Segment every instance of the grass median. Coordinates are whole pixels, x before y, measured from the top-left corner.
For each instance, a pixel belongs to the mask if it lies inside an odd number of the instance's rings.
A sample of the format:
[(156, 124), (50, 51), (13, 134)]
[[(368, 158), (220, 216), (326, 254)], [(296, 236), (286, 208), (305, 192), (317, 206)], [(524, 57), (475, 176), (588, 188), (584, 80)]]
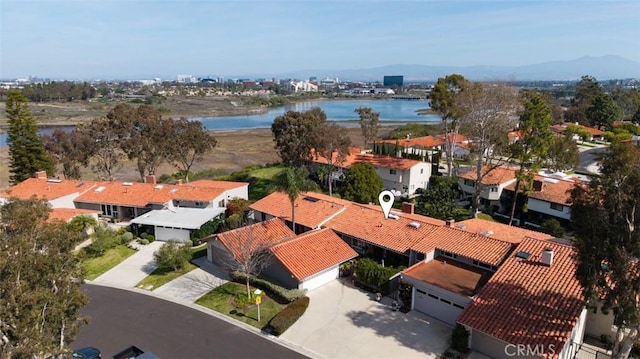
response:
[[(136, 285), (136, 287), (149, 288), (153, 290), (195, 269), (199, 267), (188, 261), (182, 268), (176, 271), (158, 268), (151, 273)], [(192, 255), (191, 260), (206, 256), (206, 243), (192, 248)]]
[[(246, 297), (247, 293), (245, 285), (232, 282), (227, 282), (211, 291), (196, 301), (196, 304), (203, 306), (260, 329), (264, 327), (272, 318), (286, 307), (286, 305), (280, 304), (273, 300), (263, 293), (262, 296), (262, 302), (260, 305), (260, 322), (257, 319), (258, 308), (254, 301), (243, 307), (236, 298), (241, 297)], [(251, 287), (252, 294), (255, 288)]]

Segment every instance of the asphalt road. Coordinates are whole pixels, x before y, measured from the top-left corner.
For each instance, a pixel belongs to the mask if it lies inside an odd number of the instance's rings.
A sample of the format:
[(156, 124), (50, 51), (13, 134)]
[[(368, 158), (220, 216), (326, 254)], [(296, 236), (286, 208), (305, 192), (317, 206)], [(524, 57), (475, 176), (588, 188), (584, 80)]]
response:
[(152, 352), (162, 359), (203, 358), (305, 358), (305, 356), (273, 342), (265, 337), (248, 331), (194, 309), (150, 296), (129, 291), (88, 284), (84, 286), (90, 298), (90, 302), (83, 310), (83, 314), (90, 316), (90, 323), (81, 329), (72, 348), (75, 349), (86, 346), (93, 346), (101, 350), (103, 358), (110, 358), (115, 354), (131, 345), (135, 345), (143, 350)]

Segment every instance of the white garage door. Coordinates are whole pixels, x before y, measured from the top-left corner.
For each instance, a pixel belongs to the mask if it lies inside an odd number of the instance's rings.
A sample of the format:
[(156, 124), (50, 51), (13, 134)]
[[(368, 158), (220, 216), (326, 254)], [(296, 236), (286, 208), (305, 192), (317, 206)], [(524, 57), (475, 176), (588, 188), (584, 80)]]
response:
[(458, 303), (453, 303), (450, 299), (435, 293), (431, 293), (426, 290), (415, 288), (415, 300), (414, 309), (436, 318), (451, 325), (455, 325), (457, 319), (465, 307)]
[(180, 241), (185, 241), (190, 239), (189, 230), (178, 229), (172, 228), (159, 227), (155, 227), (156, 240), (163, 241), (167, 241), (172, 239)]
[(326, 270), (306, 279), (302, 283), (302, 289), (306, 289), (306, 290), (310, 291), (323, 285), (330, 282), (338, 277), (339, 273), (339, 268), (340, 267), (336, 266), (327, 270)]

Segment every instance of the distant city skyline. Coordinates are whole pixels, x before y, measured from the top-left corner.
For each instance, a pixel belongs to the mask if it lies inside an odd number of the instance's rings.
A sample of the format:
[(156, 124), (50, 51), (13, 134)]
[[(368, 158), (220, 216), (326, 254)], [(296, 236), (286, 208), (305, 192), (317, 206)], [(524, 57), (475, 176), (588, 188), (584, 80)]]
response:
[(153, 76), (176, 76), (182, 74), (229, 77), (250, 74), (274, 74), (313, 69), (363, 69), (396, 64), (413, 64), (443, 66), (518, 66), (553, 61), (571, 60), (585, 56), (615, 55), (640, 63), (640, 1), (373, 1), (170, 1), (151, 0), (59, 1), (0, 0), (0, 78), (29, 77), (80, 79), (129, 79)]

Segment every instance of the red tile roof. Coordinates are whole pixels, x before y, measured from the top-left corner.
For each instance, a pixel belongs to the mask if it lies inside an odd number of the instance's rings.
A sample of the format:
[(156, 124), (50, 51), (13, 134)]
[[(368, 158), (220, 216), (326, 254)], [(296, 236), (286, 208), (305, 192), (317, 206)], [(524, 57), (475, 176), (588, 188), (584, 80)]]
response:
[[(401, 170), (408, 170), (418, 164), (424, 163), (420, 161), (391, 156), (379, 155), (368, 153), (362, 153), (364, 150), (357, 148), (350, 148), (349, 156), (348, 154), (340, 165), (343, 168), (348, 168), (358, 163), (367, 163), (375, 167), (380, 167)], [(313, 151), (313, 161), (317, 163), (327, 164), (327, 159), (319, 154), (317, 156)]]
[[(578, 124), (574, 124), (576, 125), (589, 133), (593, 136), (601, 136), (605, 133), (602, 130), (595, 128)], [(564, 132), (570, 124), (571, 125), (573, 124), (571, 123), (566, 123), (562, 124), (559, 124), (551, 126), (551, 129), (557, 132)]]
[[(465, 144), (469, 142), (469, 138), (462, 134), (458, 133), (455, 137), (456, 146), (458, 146), (461, 144)], [(440, 134), (435, 136), (435, 137), (443, 140), (444, 142), (445, 136), (444, 134)], [(453, 141), (454, 137), (454, 133), (449, 133), (448, 136), (450, 141)]]
[[(527, 238), (517, 248), (513, 255), (508, 258), (458, 318), (458, 322), (508, 343), (543, 347), (548, 349), (552, 344), (555, 348), (555, 354), (546, 353), (545, 358), (556, 358), (568, 339), (584, 306), (580, 285), (574, 274), (576, 267), (574, 247)], [(546, 247), (553, 250), (553, 263), (548, 266), (541, 264), (541, 253)], [(516, 257), (516, 252), (529, 252), (529, 258), (525, 260)]]
[(432, 136), (424, 136), (422, 137), (418, 137), (407, 139), (392, 140), (388, 140), (376, 141), (379, 143), (384, 143), (397, 144), (402, 147), (416, 147), (418, 146), (424, 148), (430, 148), (444, 145), (444, 138), (439, 138)]
[[(544, 176), (536, 175), (534, 180), (542, 182), (542, 190), (540, 191), (533, 190), (528, 193), (528, 197), (543, 201), (565, 205), (570, 205), (571, 196), (571, 192), (580, 181), (574, 178), (565, 178), (563, 179), (546, 177)], [(515, 191), (515, 183), (507, 186), (505, 189)]]
[(295, 238), (276, 245), (271, 248), (271, 251), (274, 255), (291, 273), (299, 282), (317, 273), (354, 258), (358, 256), (356, 252), (330, 229), (326, 228), (308, 232), (298, 236)]
[[(311, 192), (307, 192), (301, 194), (296, 201), (295, 219), (296, 223), (309, 228), (317, 228), (331, 218), (345, 209), (351, 202), (321, 194)], [(291, 203), (286, 193), (282, 192), (275, 192), (267, 196), (250, 205), (251, 210), (266, 213), (284, 220), (291, 221)]]
[[(403, 213), (396, 212), (399, 218), (395, 219), (391, 218), (385, 219), (380, 207), (376, 207), (354, 203), (343, 212), (333, 218), (326, 223), (326, 227), (331, 228), (338, 232), (357, 238), (375, 245), (389, 249), (399, 253), (405, 253), (419, 240), (439, 226), (431, 223), (430, 218), (421, 216), (423, 220), (419, 220), (417, 215), (407, 215)], [(415, 228), (410, 225), (414, 221), (419, 227)]]
[(453, 224), (453, 227), (472, 233), (482, 234), (506, 242), (517, 244), (521, 242), (527, 237), (543, 240), (552, 240), (556, 238), (548, 234), (526, 229), (519, 227), (506, 225), (502, 223), (489, 221), (478, 218), (473, 218), (459, 222)]
[(47, 221), (54, 221), (56, 220), (64, 222), (68, 222), (75, 217), (81, 215), (92, 215), (100, 213), (99, 211), (89, 210), (85, 209), (67, 208), (53, 208), (49, 215)]
[(403, 277), (406, 276), (428, 283), (458, 294), (466, 296), (473, 296), (479, 288), (484, 285), (489, 278), (494, 273), (474, 266), (469, 265), (452, 260), (445, 257), (440, 256), (428, 262), (422, 261), (408, 268), (402, 272)]
[(287, 238), (293, 238), (295, 235), (287, 225), (278, 218), (273, 219), (257, 223), (247, 226), (224, 232), (205, 238), (204, 241), (208, 241), (217, 238), (237, 260), (242, 261), (246, 256), (251, 255), (256, 251), (261, 249), (265, 249)]
[(512, 248), (512, 244), (486, 236), (472, 233), (451, 227), (439, 227), (428, 233), (421, 239), (412, 245), (413, 250), (426, 254), (437, 249), (473, 259), (495, 266), (499, 266)]
[(96, 182), (91, 181), (71, 180), (61, 180), (41, 178), (30, 178), (11, 187), (0, 193), (0, 197), (14, 197), (22, 199), (27, 199), (35, 196), (42, 199), (51, 200), (55, 199), (76, 193), (80, 193), (88, 190), (95, 186)]
[[(515, 179), (515, 169), (513, 168), (501, 166), (491, 169), (487, 166), (483, 166), (482, 173), (490, 172), (484, 175), (482, 179), (482, 185), (496, 185), (503, 184)], [(470, 180), (475, 181), (478, 179), (476, 168), (460, 175), (459, 174), (459, 178), (467, 179)]]
[(108, 204), (112, 204), (126, 206), (143, 207), (149, 204), (163, 204), (171, 200), (176, 200), (210, 202), (222, 194), (225, 190), (245, 185), (237, 182), (227, 183), (223, 181), (195, 181), (197, 182), (180, 185), (173, 185), (135, 182), (98, 182), (92, 190), (88, 191), (76, 198), (76, 202)]

